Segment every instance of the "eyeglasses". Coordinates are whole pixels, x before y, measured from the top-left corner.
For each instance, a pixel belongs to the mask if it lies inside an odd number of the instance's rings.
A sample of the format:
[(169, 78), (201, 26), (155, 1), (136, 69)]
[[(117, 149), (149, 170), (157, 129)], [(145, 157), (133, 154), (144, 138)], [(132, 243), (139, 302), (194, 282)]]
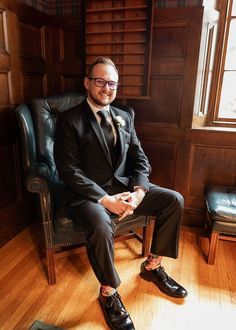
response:
[(101, 78), (94, 78), (92, 77), (87, 79), (92, 80), (96, 81), (95, 82), (95, 85), (98, 87), (105, 87), (107, 84), (108, 86), (111, 90), (115, 90), (117, 89), (119, 84), (118, 83), (118, 82), (111, 81), (107, 81)]

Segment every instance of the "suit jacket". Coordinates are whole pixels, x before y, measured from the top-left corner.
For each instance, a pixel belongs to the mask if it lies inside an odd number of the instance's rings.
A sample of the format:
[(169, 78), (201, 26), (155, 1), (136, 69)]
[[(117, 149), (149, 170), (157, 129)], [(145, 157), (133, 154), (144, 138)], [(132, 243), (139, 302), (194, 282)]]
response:
[[(117, 131), (117, 137), (120, 148), (120, 152), (116, 164), (113, 165), (109, 151), (105, 143), (100, 126), (95, 117), (86, 100), (84, 100), (80, 105), (63, 112), (58, 116), (55, 136), (54, 151), (54, 156), (60, 179), (64, 181), (66, 185), (71, 191), (73, 196), (70, 200), (70, 205), (77, 205), (87, 199), (97, 201), (104, 196), (109, 188), (113, 185), (116, 179), (132, 191), (134, 186), (141, 186), (148, 190), (150, 185), (148, 177), (150, 173), (150, 165), (137, 137), (132, 116), (129, 112), (110, 106), (111, 115)], [(124, 127), (115, 119), (119, 115), (123, 120)]]

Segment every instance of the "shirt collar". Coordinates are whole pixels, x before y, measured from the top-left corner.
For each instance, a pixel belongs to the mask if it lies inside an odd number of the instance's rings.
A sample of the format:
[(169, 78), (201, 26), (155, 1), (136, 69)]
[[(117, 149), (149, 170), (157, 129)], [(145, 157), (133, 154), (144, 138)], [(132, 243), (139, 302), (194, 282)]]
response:
[(93, 113), (98, 114), (96, 113), (100, 110), (108, 110), (106, 111), (110, 112), (110, 106), (108, 105), (101, 108), (95, 107), (88, 99), (87, 97), (87, 103), (88, 103), (90, 107), (93, 112)]

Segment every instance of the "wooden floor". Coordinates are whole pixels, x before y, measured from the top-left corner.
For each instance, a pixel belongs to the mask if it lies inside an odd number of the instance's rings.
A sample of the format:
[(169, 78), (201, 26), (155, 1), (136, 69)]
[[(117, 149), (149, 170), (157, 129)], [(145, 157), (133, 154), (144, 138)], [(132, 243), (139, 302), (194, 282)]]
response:
[[(137, 330), (192, 330), (207, 329), (222, 330), (235, 329), (236, 319), (236, 242), (220, 241), (216, 265), (210, 266), (206, 264), (205, 257), (208, 246), (208, 239), (199, 234), (197, 230), (183, 227), (181, 236), (180, 255), (178, 260), (164, 259), (163, 264), (169, 274), (187, 288), (189, 295), (185, 300), (170, 298), (161, 293), (153, 284), (140, 279), (139, 274), (140, 263), (145, 259), (140, 257), (141, 245), (134, 239), (116, 243), (116, 265), (122, 281), (119, 291), (126, 307), (130, 313)], [(57, 284), (53, 286), (48, 285), (38, 254), (36, 243), (38, 238), (34, 228), (28, 228), (21, 233), (0, 250), (0, 330), (27, 330), (36, 319), (64, 329), (94, 330), (107, 329), (97, 299), (99, 287), (97, 281), (90, 268), (84, 247), (75, 254), (57, 256), (56, 264), (57, 270)]]

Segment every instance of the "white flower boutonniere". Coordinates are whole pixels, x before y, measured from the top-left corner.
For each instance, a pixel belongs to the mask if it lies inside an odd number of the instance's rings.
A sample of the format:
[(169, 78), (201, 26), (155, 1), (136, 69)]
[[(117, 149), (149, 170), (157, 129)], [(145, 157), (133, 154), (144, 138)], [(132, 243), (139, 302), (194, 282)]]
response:
[(125, 122), (123, 118), (120, 116), (116, 116), (116, 118), (115, 119), (118, 127), (122, 127), (125, 126)]

